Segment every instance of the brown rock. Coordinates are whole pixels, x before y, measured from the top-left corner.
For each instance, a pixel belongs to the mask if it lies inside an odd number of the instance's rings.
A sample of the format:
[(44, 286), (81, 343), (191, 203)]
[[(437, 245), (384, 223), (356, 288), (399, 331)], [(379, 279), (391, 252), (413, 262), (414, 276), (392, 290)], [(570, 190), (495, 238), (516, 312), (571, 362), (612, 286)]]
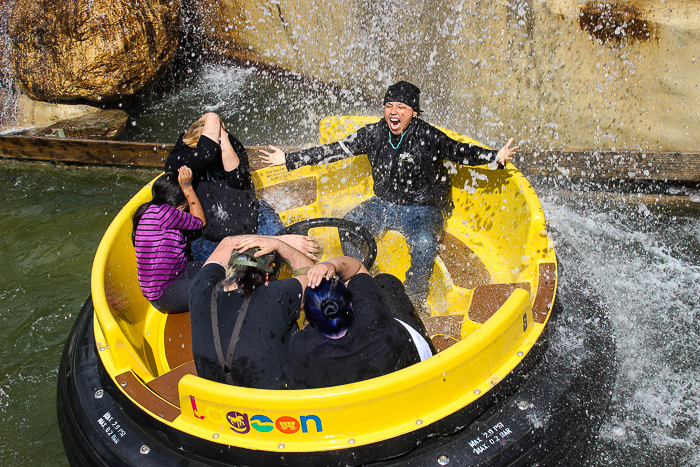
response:
[(129, 116), (122, 110), (104, 110), (90, 105), (80, 104), (60, 104), (34, 100), (21, 93), (14, 101), (13, 117), (0, 122), (0, 132), (6, 132), (17, 135), (38, 136), (51, 136), (73, 138), (106, 139), (112, 139), (119, 135), (124, 129)]
[(114, 100), (125, 95), (132, 95), (159, 76), (172, 61), (177, 47), (180, 10), (180, 0), (147, 0), (136, 2), (116, 2), (109, 0), (63, 0), (59, 2), (46, 0), (16, 0), (8, 32), (12, 42), (12, 63), (18, 87), (33, 98), (41, 100), (69, 100), (84, 99), (92, 101)]

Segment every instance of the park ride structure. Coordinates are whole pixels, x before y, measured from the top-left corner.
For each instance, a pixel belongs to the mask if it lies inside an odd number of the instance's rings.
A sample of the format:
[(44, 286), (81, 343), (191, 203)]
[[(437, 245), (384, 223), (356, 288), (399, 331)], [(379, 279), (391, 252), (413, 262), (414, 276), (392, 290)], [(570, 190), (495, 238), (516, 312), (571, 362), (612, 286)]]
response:
[[(607, 316), (582, 272), (570, 267), (563, 285), (555, 247), (571, 258), (579, 254), (547, 228), (541, 204), (532, 186), (511, 163), (504, 170), (450, 165), (454, 209), (446, 224), (428, 295), (431, 315), (423, 319), (439, 352), (428, 360), (389, 375), (342, 386), (309, 390), (274, 391), (223, 385), (197, 377), (192, 358), (189, 313), (169, 315), (157, 312), (141, 294), (136, 275), (135, 253), (131, 241), (131, 217), (136, 207), (150, 198), (150, 183), (126, 204), (107, 230), (96, 253), (92, 271), (91, 292), (67, 340), (58, 380), (58, 415), (66, 452), (72, 465), (377, 465), (552, 465), (582, 462), (607, 408), (614, 379), (614, 343)], [(339, 238), (353, 229), (345, 225), (334, 227), (333, 221), (373, 194), (368, 158), (361, 156), (288, 172), (284, 166), (253, 171), (257, 194), (275, 207), (288, 229), (306, 232), (319, 240), (325, 259), (342, 254)], [(391, 230), (378, 239), (376, 260), (371, 263), (371, 273), (388, 272), (403, 280), (410, 261), (404, 238)], [(334, 141), (377, 119), (366, 117), (328, 117), (321, 122), (321, 144)], [(480, 143), (444, 129), (449, 136), (467, 142)]]

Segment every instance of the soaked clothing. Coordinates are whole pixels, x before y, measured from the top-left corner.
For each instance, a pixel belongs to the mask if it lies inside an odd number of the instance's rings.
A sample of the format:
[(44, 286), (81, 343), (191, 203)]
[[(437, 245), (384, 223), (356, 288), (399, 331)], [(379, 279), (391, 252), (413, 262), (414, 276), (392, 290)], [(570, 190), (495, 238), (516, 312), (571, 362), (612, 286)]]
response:
[(176, 173), (181, 166), (186, 165), (193, 171), (193, 186), (202, 205), (207, 221), (201, 234), (204, 239), (217, 242), (227, 236), (255, 233), (258, 228), (259, 201), (256, 197), (250, 172), (248, 155), (242, 143), (229, 133), (229, 140), (239, 159), (239, 164), (234, 170), (226, 172), (224, 168), (219, 144), (206, 136), (201, 135), (195, 148), (191, 148), (182, 141), (183, 133), (179, 137), (165, 164), (165, 171)]
[(418, 118), (414, 118), (401, 136), (392, 135), (385, 120), (365, 126), (339, 142), (287, 154), (286, 164), (289, 171), (305, 165), (314, 165), (324, 161), (346, 158), (363, 154), (367, 155), (372, 168), (375, 195), (383, 200), (400, 205), (426, 205), (448, 209), (451, 204), (450, 179), (444, 161), (471, 166), (487, 164), (495, 161), (497, 151), (487, 150), (472, 144), (457, 142), (438, 129)]
[(187, 266), (186, 248), (187, 242), (185, 231), (197, 230), (202, 228), (202, 221), (188, 212), (181, 211), (174, 207), (167, 205), (150, 205), (141, 218), (136, 229), (134, 242), (137, 261), (138, 281), (144, 296), (149, 300), (158, 300), (167, 286), (177, 279)]
[(200, 181), (206, 180), (210, 181), (225, 180), (233, 188), (244, 190), (252, 189), (253, 185), (249, 170), (249, 159), (244, 145), (230, 133), (229, 140), (239, 159), (239, 164), (233, 171), (225, 172), (219, 144), (206, 136), (201, 135), (195, 148), (191, 148), (182, 141), (184, 131), (178, 138), (165, 163), (165, 172), (177, 173), (181, 166), (186, 165), (193, 171), (193, 187), (197, 187)]
[(211, 181), (200, 181), (196, 189), (196, 193), (204, 211), (207, 220), (207, 224), (202, 231), (202, 238), (217, 242), (228, 236), (256, 233), (258, 229), (258, 220), (260, 203), (255, 194), (254, 190), (243, 190), (231, 187), (225, 180)]
[(192, 261), (187, 263), (185, 270), (172, 282), (168, 286), (164, 288), (161, 295), (158, 299), (150, 301), (154, 308), (164, 313), (183, 313), (189, 311), (189, 290), (193, 281), (203, 264), (203, 262), (198, 262)]
[[(411, 269), (407, 272), (406, 290), (416, 303), (424, 301), (427, 294), (444, 222), (443, 216), (449, 213), (452, 207), (450, 178), (444, 161), (473, 166), (494, 162), (498, 151), (487, 150), (472, 144), (457, 142), (438, 129), (418, 118), (414, 118), (401, 136), (392, 135), (384, 118), (376, 123), (367, 125), (339, 142), (287, 154), (286, 163), (288, 170), (331, 160), (366, 154), (371, 164), (375, 197), (363, 202), (345, 217), (367, 227), (376, 236), (388, 228), (399, 230), (406, 238), (411, 258)], [(345, 240), (342, 248), (346, 255), (361, 259), (356, 246)]]
[[(272, 282), (254, 291), (244, 318), (233, 356), (230, 372), (236, 386), (266, 389), (284, 389), (289, 387), (291, 373), (287, 358), (287, 345), (292, 334), (296, 329), (296, 321), (299, 317), (302, 292), (301, 283), (295, 279), (285, 279)], [(212, 327), (211, 294), (219, 282), (225, 278), (225, 270), (221, 265), (210, 263), (202, 268), (195, 279), (190, 290), (190, 302), (193, 356), (198, 376), (226, 384), (226, 375), (217, 355)], [(219, 334), (222, 350), (226, 354), (244, 298), (235, 291), (226, 292), (220, 291), (218, 295), (217, 316)]]
[(348, 289), (352, 295), (352, 304), (354, 312), (354, 322), (343, 337), (336, 339), (328, 338), (310, 325), (295, 334), (291, 339), (289, 349), (290, 358), (295, 380), (301, 387), (316, 388), (347, 384), (381, 376), (422, 361), (410, 334), (391, 314), (389, 305), (384, 301), (379, 287), (371, 276), (362, 272), (354, 276), (348, 283)]

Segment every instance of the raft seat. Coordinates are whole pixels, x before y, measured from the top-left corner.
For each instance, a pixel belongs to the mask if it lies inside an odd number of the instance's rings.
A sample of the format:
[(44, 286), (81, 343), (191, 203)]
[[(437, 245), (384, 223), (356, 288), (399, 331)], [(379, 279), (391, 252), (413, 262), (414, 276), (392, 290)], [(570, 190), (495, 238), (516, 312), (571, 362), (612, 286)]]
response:
[(468, 247), (454, 236), (447, 232), (444, 232), (439, 252), (439, 256), (450, 275), (453, 285), (466, 289), (472, 289), (482, 285), (491, 284), (491, 276), (486, 267), (479, 257)]
[[(437, 351), (443, 351), (458, 342), (462, 337), (462, 324), (466, 318), (475, 323), (483, 324), (499, 309), (516, 289), (521, 288), (531, 293), (530, 283), (526, 282), (519, 283), (497, 284), (484, 284), (474, 287), (474, 291), (469, 309), (466, 314), (433, 316), (423, 320), (426, 328)], [(540, 263), (538, 267), (538, 292), (532, 307), (533, 317), (536, 323), (543, 324), (553, 303), (556, 286), (556, 263)]]
[(131, 371), (127, 371), (116, 376), (115, 380), (132, 399), (149, 412), (170, 422), (174, 421), (181, 414), (178, 387), (179, 381), (187, 374), (196, 375), (191, 346), (190, 313), (168, 314), (164, 332), (164, 350), (170, 370), (146, 383)]
[[(435, 316), (425, 319), (424, 323), (435, 347), (438, 352), (443, 351), (461, 340), (462, 323), (466, 319), (479, 324), (485, 323), (505, 302), (515, 289), (520, 288), (530, 291), (530, 283), (493, 284), (483, 283), (491, 280), (485, 267), (471, 251), (455, 238), (446, 233), (441, 254), (444, 263), (450, 272), (455, 285), (474, 289), (472, 301), (466, 314)], [(146, 384), (130, 372), (118, 376), (117, 379), (137, 402), (155, 414), (167, 419), (175, 418), (180, 412), (178, 382), (187, 374), (196, 375), (191, 345), (190, 313), (168, 314), (164, 332), (164, 348), (167, 361), (171, 370), (157, 377)], [(539, 267), (539, 292), (533, 304), (533, 316), (536, 322), (543, 322), (551, 305), (555, 289), (556, 265), (552, 263), (541, 263)]]

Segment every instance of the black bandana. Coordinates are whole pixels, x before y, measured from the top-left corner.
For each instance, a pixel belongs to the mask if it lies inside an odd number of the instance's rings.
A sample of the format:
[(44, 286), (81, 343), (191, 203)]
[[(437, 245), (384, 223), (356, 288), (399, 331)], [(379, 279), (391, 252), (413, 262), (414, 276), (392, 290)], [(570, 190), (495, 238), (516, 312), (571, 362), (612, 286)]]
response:
[(406, 81), (400, 81), (388, 87), (387, 91), (384, 98), (384, 105), (388, 102), (400, 102), (407, 105), (417, 112), (420, 111), (419, 101), (420, 89), (416, 86)]

